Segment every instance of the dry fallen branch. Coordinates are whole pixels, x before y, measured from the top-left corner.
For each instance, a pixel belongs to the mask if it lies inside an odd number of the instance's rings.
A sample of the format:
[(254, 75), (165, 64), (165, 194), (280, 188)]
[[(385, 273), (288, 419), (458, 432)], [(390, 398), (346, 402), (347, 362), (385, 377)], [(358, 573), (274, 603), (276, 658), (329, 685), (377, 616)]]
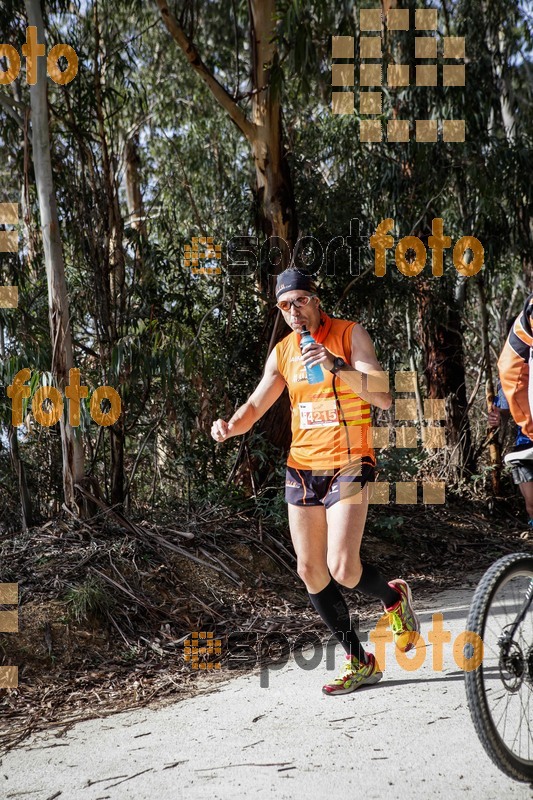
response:
[[(207, 689), (203, 682), (217, 678), (193, 671), (183, 658), (183, 644), (193, 631), (210, 631), (223, 642), (222, 674), (232, 654), (227, 646), (229, 634), (238, 631), (248, 636), (254, 649), (265, 634), (278, 631), (293, 642), (297, 637), (329, 635), (309, 604), (304, 586), (295, 571), (295, 558), (287, 531), (273, 530), (263, 521), (263, 541), (254, 534), (256, 521), (218, 506), (202, 509), (197, 516), (183, 520), (173, 517), (173, 528), (150, 521), (135, 522), (99, 498), (92, 498), (98, 515), (80, 522), (71, 512), (20, 535), (0, 540), (0, 582), (18, 580), (20, 588), (21, 641), (26, 647), (15, 660), (12, 637), (0, 650), (5, 662), (19, 664), (19, 689), (0, 691), (0, 749), (10, 749), (38, 730), (58, 731), (58, 737), (82, 719), (106, 717), (119, 710), (142, 707), (156, 698), (176, 698)], [(486, 538), (487, 517), (482, 506), (458, 507), (449, 504), (441, 508), (418, 507), (410, 509), (406, 523), (395, 533), (403, 538), (400, 545), (378, 524), (384, 512), (372, 508), (362, 547), (385, 574), (403, 573), (419, 594), (421, 588), (455, 585), (461, 579), (456, 566), (480, 571), (499, 554), (516, 549), (516, 518), (501, 508), (513, 521), (491, 519), (491, 539)], [(95, 576), (116, 603), (104, 613), (97, 627), (57, 620), (66, 611), (65, 596), (67, 589), (82, 586), (89, 576)], [(376, 606), (355, 593), (345, 592), (350, 608), (375, 620)], [(390, 508), (387, 513), (407, 516), (406, 508)], [(25, 633), (33, 627), (34, 639), (23, 641)], [(224, 674), (228, 679), (240, 673), (232, 670)]]

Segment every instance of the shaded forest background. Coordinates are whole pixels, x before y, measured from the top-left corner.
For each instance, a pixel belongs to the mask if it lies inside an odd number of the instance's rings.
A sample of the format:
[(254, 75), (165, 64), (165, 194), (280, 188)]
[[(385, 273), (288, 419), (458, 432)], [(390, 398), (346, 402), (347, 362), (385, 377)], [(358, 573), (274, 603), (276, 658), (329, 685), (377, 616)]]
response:
[[(248, 631), (307, 631), (317, 624), (295, 570), (283, 498), (284, 456), (290, 436), (287, 397), (283, 397), (250, 433), (217, 446), (209, 434), (213, 419), (230, 416), (258, 383), (267, 354), (286, 330), (275, 306), (273, 274), (289, 264), (310, 265), (314, 253), (297, 243), (310, 235), (325, 249), (330, 240), (359, 232), (368, 237), (388, 216), (395, 221), (395, 241), (411, 233), (427, 243), (433, 218), (441, 217), (453, 244), (464, 235), (475, 235), (486, 249), (483, 270), (468, 279), (455, 269), (448, 249), (442, 278), (432, 277), (429, 257), (423, 273), (410, 279), (397, 271), (390, 251), (386, 277), (375, 277), (371, 248), (362, 245), (360, 264), (341, 249), (333, 271), (319, 270), (322, 304), (329, 314), (360, 321), (370, 333), (384, 369), (418, 373), (418, 448), (379, 450), (380, 480), (445, 480), (446, 505), (373, 507), (364, 544), (385, 572), (400, 570), (416, 589), (442, 584), (459, 569), (486, 565), (495, 554), (518, 549), (508, 529), (525, 512), (508, 474), (501, 470), (501, 434), (487, 431), (486, 406), (496, 388), (496, 363), (510, 318), (517, 314), (533, 284), (533, 137), (532, 8), (516, 0), (441, 0), (437, 36), (466, 36), (466, 86), (384, 90), (384, 117), (467, 119), (465, 144), (361, 144), (358, 117), (331, 113), (331, 36), (359, 36), (358, 6), (352, 2), (160, 0), (55, 0), (51, 2), (3, 0), (0, 37), (21, 50), (28, 24), (36, 25), (46, 47), (68, 42), (79, 55), (79, 74), (65, 87), (43, 78), (29, 88), (23, 68), (17, 80), (0, 88), (1, 201), (20, 204), (19, 252), (0, 255), (0, 279), (19, 288), (18, 309), (0, 308), (0, 385), (8, 386), (19, 369), (32, 369), (22, 426), (13, 427), (9, 398), (0, 397), (0, 582), (19, 582), (21, 628), (0, 641), (3, 664), (18, 664), (21, 690), (1, 690), (6, 735), (11, 743), (32, 729), (77, 703), (87, 713), (172, 693), (192, 676), (181, 652), (189, 631), (208, 629), (222, 635), (241, 625)], [(73, 366), (89, 389), (78, 426), (71, 426), (67, 414), (48, 428), (35, 423), (30, 404), (39, 385), (53, 385), (63, 394)], [(424, 398), (446, 399), (446, 448), (422, 447), (421, 410)], [(210, 237), (221, 246), (220, 274), (195, 275), (185, 256), (193, 237)], [(89, 413), (90, 395), (102, 384), (117, 389), (123, 410), (116, 424), (98, 427)], [(414, 76), (414, 25), (409, 31), (383, 34), (384, 63), (408, 63)], [(232, 268), (237, 236), (278, 243), (280, 250), (262, 247), (245, 271)], [(383, 1), (383, 12), (393, 7), (414, 9), (424, 3)], [(375, 424), (394, 426), (393, 412), (379, 412)], [(365, 606), (353, 595), (351, 609)]]
[[(123, 415), (107, 429), (91, 420), (85, 400), (79, 427), (73, 430), (65, 419), (46, 429), (29, 415), (31, 399), (25, 400), (26, 424), (15, 430), (10, 423), (10, 404), (3, 398), (0, 440), (1, 515), (4, 529), (24, 528), (56, 514), (64, 503), (77, 514), (91, 514), (90, 502), (75, 494), (75, 483), (134, 515), (189, 513), (206, 504), (253, 499), (266, 515), (281, 499), (267, 487), (282, 487), (283, 461), (279, 448), (287, 445), (286, 400), (247, 436), (219, 448), (208, 435), (213, 418), (230, 415), (256, 384), (269, 349), (284, 332), (275, 307), (270, 275), (285, 265), (261, 250), (259, 268), (239, 277), (229, 267), (227, 241), (236, 236), (283, 237), (291, 253), (299, 237), (312, 235), (325, 247), (332, 238), (350, 234), (350, 220), (359, 219), (369, 235), (386, 216), (395, 219), (395, 240), (410, 233), (427, 238), (433, 217), (442, 217), (451, 242), (472, 233), (485, 245), (485, 265), (477, 277), (465, 278), (454, 269), (448, 250), (443, 278), (432, 278), (429, 265), (417, 278), (407, 278), (396, 270), (391, 253), (386, 278), (374, 276), (370, 248), (363, 248), (360, 268), (341, 253), (332, 276), (323, 267), (318, 276), (324, 307), (337, 316), (360, 320), (371, 334), (384, 369), (418, 371), (421, 397), (447, 398), (447, 448), (443, 451), (383, 450), (384, 479), (426, 474), (446, 480), (449, 492), (487, 487), (486, 391), (494, 389), (494, 369), (509, 317), (517, 313), (532, 284), (532, 124), (531, 9), (516, 2), (442, 2), (438, 34), (467, 37), (466, 87), (388, 90), (384, 110), (392, 116), (466, 118), (467, 140), (464, 144), (360, 144), (357, 117), (331, 114), (331, 35), (359, 35), (355, 3), (246, 2), (124, 3), (97, 2), (44, 4), (45, 43), (70, 42), (80, 57), (76, 80), (64, 87), (47, 80), (49, 151), (60, 236), (59, 248), (46, 265), (41, 227), (42, 203), (34, 151), (43, 125), (23, 73), (0, 93), (3, 201), (21, 203), (20, 253), (1, 257), (3, 280), (19, 287), (19, 309), (0, 309), (0, 343), (3, 386), (24, 366), (32, 369), (32, 395), (41, 383), (55, 384), (63, 391), (68, 368), (75, 366), (90, 389), (109, 384), (121, 393)], [(221, 275), (197, 276), (184, 263), (184, 248), (194, 236), (209, 236), (222, 245)], [(21, 44), (38, 3), (28, 0), (25, 12), (8, 2), (1, 20), (2, 41)], [(413, 29), (384, 38), (384, 61), (414, 62)], [(63, 270), (66, 290), (62, 295), (54, 276)]]

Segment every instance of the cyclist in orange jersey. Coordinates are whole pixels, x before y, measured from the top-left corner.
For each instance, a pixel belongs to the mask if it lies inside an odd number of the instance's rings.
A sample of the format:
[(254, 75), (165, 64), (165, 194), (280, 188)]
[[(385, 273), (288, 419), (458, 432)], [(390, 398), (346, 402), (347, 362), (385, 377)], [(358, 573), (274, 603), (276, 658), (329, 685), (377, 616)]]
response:
[(530, 362), (533, 345), (533, 332), (531, 326), (531, 317), (533, 313), (533, 294), (529, 294), (522, 310), (513, 323), (498, 361), (498, 369), (502, 388), (512, 416), (514, 420), (528, 439), (533, 439), (533, 418), (532, 414), (529, 384), (530, 378)]
[(497, 395), (487, 418), (491, 427), (497, 427), (511, 414), (517, 426), (517, 434), (514, 447), (505, 457), (505, 462), (511, 466), (513, 482), (518, 485), (525, 502), (528, 518), (528, 533), (533, 529), (533, 423), (531, 411), (530, 382), (530, 368), (533, 343), (533, 333), (531, 327), (531, 316), (533, 312), (533, 294), (529, 294), (520, 313), (510, 324), (507, 338), (498, 361), (498, 367), (500, 378)]
[[(310, 276), (295, 269), (289, 269), (278, 275), (276, 287), (277, 304), (292, 332), (276, 345), (268, 357), (262, 379), (253, 393), (228, 422), (218, 418), (212, 425), (211, 435), (218, 442), (247, 432), (267, 411), (287, 386), (291, 405), (292, 442), (287, 462), (285, 490), (291, 536), (297, 559), (297, 571), (305, 584), (313, 607), (344, 647), (346, 660), (338, 678), (323, 687), (323, 693), (330, 695), (344, 694), (381, 680), (382, 674), (373, 654), (365, 652), (353, 625), (340, 586), (381, 599), (389, 618), (397, 648), (405, 652), (414, 646), (420, 626), (413, 609), (410, 589), (405, 581), (396, 579), (389, 582), (369, 563), (361, 562), (359, 554), (368, 508), (368, 482), (374, 480), (375, 457), (370, 440), (370, 405), (388, 409), (392, 400), (369, 335), (359, 323), (331, 318), (321, 308), (316, 286)], [(320, 364), (323, 371), (323, 381), (309, 384), (305, 368)], [(302, 328), (307, 328), (315, 341), (300, 348)]]

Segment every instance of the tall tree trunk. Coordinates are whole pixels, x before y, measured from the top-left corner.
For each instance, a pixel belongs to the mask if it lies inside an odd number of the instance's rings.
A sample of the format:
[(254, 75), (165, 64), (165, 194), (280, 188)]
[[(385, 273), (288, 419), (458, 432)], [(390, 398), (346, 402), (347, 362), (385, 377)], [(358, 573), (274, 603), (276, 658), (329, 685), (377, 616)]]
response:
[[(494, 86), (494, 92), (498, 94), (501, 117), (501, 125), (507, 141), (511, 146), (516, 143), (518, 134), (517, 120), (515, 114), (512, 99), (512, 83), (508, 65), (509, 55), (509, 49), (504, 28), (494, 23), (485, 23), (487, 48), (490, 54), (492, 67), (492, 82)], [(531, 205), (530, 187), (524, 189), (524, 193), (516, 198), (515, 212), (520, 232), (518, 244), (522, 266), (524, 281), (529, 287), (533, 277), (533, 220), (530, 213)], [(488, 126), (489, 134), (494, 137), (498, 135), (499, 129), (496, 123), (496, 116), (492, 107)], [(485, 19), (490, 17), (488, 4), (484, 4), (483, 9)]]
[(144, 284), (143, 275), (143, 245), (147, 237), (147, 231), (139, 170), (140, 163), (138, 134), (127, 138), (125, 145), (124, 160), (124, 175), (126, 194), (126, 199), (130, 227), (137, 232), (138, 238), (135, 244), (135, 274)]
[[(53, 347), (51, 371), (56, 377), (59, 390), (63, 393), (69, 378), (69, 370), (74, 367), (71, 330), (63, 254), (52, 171), (48, 116), (46, 59), (41, 56), (38, 60), (37, 84), (29, 86), (32, 121), (32, 154), (40, 212), (44, 254), (47, 278), (51, 339)], [(78, 510), (75, 501), (75, 483), (84, 477), (84, 458), (83, 447), (64, 414), (60, 421), (63, 463), (63, 487), (65, 504), (72, 510)], [(25, 0), (29, 25), (37, 27), (38, 42), (45, 42), (43, 20), (39, 0)]]
[[(286, 241), (291, 252), (297, 237), (297, 221), (292, 182), (284, 148), (281, 118), (281, 104), (277, 86), (272, 86), (271, 75), (278, 55), (274, 40), (275, 30), (274, 14), (276, 9), (275, 0), (249, 0), (250, 30), (252, 53), (252, 120), (245, 113), (205, 65), (195, 45), (189, 38), (169, 8), (167, 0), (156, 0), (164, 22), (171, 35), (185, 54), (191, 66), (208, 86), (217, 102), (225, 109), (249, 143), (254, 161), (260, 228), (266, 236), (278, 236)], [(288, 265), (288, 258), (283, 258), (280, 269)]]
[(416, 365), (413, 335), (413, 325), (411, 317), (411, 303), (408, 295), (405, 314), (406, 324), (407, 347), (408, 351), (409, 367), (415, 376), (415, 396), (417, 411), (418, 423), (421, 433), (424, 423), (424, 416), (422, 399), (420, 391), (420, 382), (418, 372)]
[(141, 189), (141, 182), (139, 172), (140, 163), (138, 135), (134, 135), (127, 138), (125, 145), (125, 152), (124, 156), (125, 166), (125, 178), (126, 198), (131, 227), (138, 231), (141, 235), (146, 236), (147, 234), (146, 224), (144, 216), (144, 207)]
[[(250, 30), (252, 57), (252, 119), (255, 126), (255, 134), (250, 140), (256, 173), (258, 206), (260, 210), (260, 228), (266, 237), (279, 236), (287, 242), (291, 251), (297, 238), (297, 227), (292, 182), (290, 172), (284, 151), (279, 90), (279, 81), (271, 82), (272, 71), (277, 65), (277, 51), (274, 39), (275, 33), (274, 16), (276, 8), (275, 0), (249, 0)], [(287, 268), (286, 254), (282, 254), (282, 268)]]
[[(250, 23), (250, 35), (252, 58), (252, 120), (256, 127), (256, 135), (251, 141), (256, 177), (256, 198), (258, 213), (258, 228), (266, 238), (279, 237), (288, 243), (287, 249), (282, 248), (278, 272), (288, 267), (297, 237), (297, 222), (291, 175), (284, 148), (279, 87), (279, 81), (272, 81), (272, 72), (277, 66), (277, 54), (274, 17), (276, 6), (275, 0), (248, 0)], [(267, 441), (283, 454), (289, 450), (291, 439), (291, 416), (288, 395), (285, 391), (257, 425), (257, 433), (264, 433)], [(267, 357), (276, 344), (288, 331), (281, 314), (276, 308), (272, 313), (268, 308), (263, 341), (268, 341)], [(254, 470), (260, 485), (269, 481), (274, 465), (251, 458), (245, 462), (250, 470)], [(268, 263), (266, 270), (262, 269), (259, 276), (259, 284), (264, 296), (272, 297), (274, 293), (275, 279), (268, 276), (275, 269)]]
[(447, 419), (447, 448), (450, 453), (449, 467), (450, 471), (449, 477), (454, 483), (463, 476), (464, 471), (473, 472), (474, 468), (471, 433), (468, 416), (465, 367), (460, 315), (452, 294), (448, 292), (445, 306), (440, 293), (436, 294), (432, 292), (428, 281), (422, 281), (417, 292), (417, 298), (421, 337), (424, 357), (424, 372), (427, 384), (429, 398), (445, 398)]
[[(487, 47), (491, 57), (493, 83), (499, 98), (501, 120), (506, 139), (511, 144), (515, 142), (517, 130), (511, 95), (512, 89), (507, 67), (508, 51), (505, 33), (498, 24), (486, 21), (491, 18), (488, 5), (483, 4)], [(495, 115), (491, 113), (489, 124), (489, 131), (493, 136), (497, 135)]]
[[(107, 209), (106, 246), (105, 258), (107, 266), (107, 274), (103, 274), (103, 291), (106, 297), (104, 313), (108, 326), (100, 345), (104, 373), (108, 372), (112, 359), (112, 351), (119, 338), (127, 333), (125, 252), (123, 246), (124, 232), (124, 222), (120, 208), (116, 175), (116, 160), (110, 151), (105, 125), (105, 114), (102, 95), (103, 77), (100, 62), (100, 52), (101, 40), (98, 7), (95, 3), (94, 12), (95, 46), (94, 67), (95, 109), (102, 149), (103, 177)], [(111, 456), (111, 503), (119, 505), (124, 502), (124, 477), (125, 407), (116, 423), (109, 427)]]
[(28, 488), (24, 463), (20, 457), (17, 433), (17, 427), (9, 425), (8, 430), (8, 436), (12, 466), (17, 478), (21, 508), (21, 527), (24, 532), (35, 523), (35, 521), (30, 493)]
[[(17, 427), (10, 424), (8, 426), (8, 441), (12, 466), (17, 479), (21, 509), (21, 525), (23, 532), (35, 523), (35, 521), (30, 493), (28, 488), (24, 464), (20, 457), (19, 446), (17, 435)], [(4, 329), (0, 324), (0, 358), (4, 361), (6, 356), (5, 349), (5, 342)], [(3, 431), (3, 426), (0, 425), (0, 431)]]
[[(275, 281), (269, 274), (288, 268), (298, 233), (297, 219), (292, 180), (284, 146), (279, 89), (279, 81), (271, 79), (276, 68), (278, 55), (275, 40), (275, 0), (248, 0), (252, 62), (252, 111), (250, 119), (205, 65), (195, 45), (189, 38), (169, 8), (167, 0), (156, 0), (166, 27), (187, 58), (192, 67), (207, 85), (217, 101), (226, 111), (248, 141), (254, 161), (256, 180), (257, 228), (267, 237), (278, 237), (287, 243), (287, 248), (281, 247), (281, 259), (277, 268), (267, 264), (257, 277), (264, 297), (273, 299)], [(258, 424), (257, 430), (264, 433), (269, 443), (284, 451), (288, 450), (291, 438), (290, 409), (287, 397), (283, 395)], [(262, 338), (258, 343), (258, 353), (262, 351), (265, 342), (269, 342), (268, 353), (287, 328), (278, 319), (279, 314), (265, 304), (266, 315)], [(264, 482), (273, 467), (266, 463), (260, 465), (249, 458), (243, 448), (242, 469), (257, 472), (259, 483)]]
[[(491, 410), (495, 394), (493, 377), (490, 354), (490, 342), (488, 329), (489, 325), (486, 296), (483, 278), (479, 273), (475, 279), (479, 298), (481, 318), (481, 330), (483, 346), (483, 356), (485, 365), (486, 377), (486, 393), (487, 411)], [(497, 431), (492, 431), (488, 429), (489, 441), (489, 450), (490, 462), (492, 467), (491, 480), (493, 495), (500, 496), (500, 477), (502, 465), (501, 458), (501, 449)]]

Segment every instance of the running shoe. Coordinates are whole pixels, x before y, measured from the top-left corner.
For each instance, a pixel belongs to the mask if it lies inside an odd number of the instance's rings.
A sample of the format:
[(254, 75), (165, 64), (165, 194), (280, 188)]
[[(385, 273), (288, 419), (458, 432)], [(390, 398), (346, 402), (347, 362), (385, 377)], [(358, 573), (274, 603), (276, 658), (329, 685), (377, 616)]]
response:
[(390, 607), (385, 607), (385, 610), (389, 616), (390, 623), (395, 643), (399, 650), (403, 652), (409, 652), (416, 644), (420, 630), (420, 624), (412, 605), (411, 591), (407, 583), (401, 579), (396, 579), (388, 583), (400, 593), (401, 597), (396, 604)]
[(371, 685), (376, 683), (382, 678), (383, 674), (380, 670), (373, 654), (367, 653), (367, 662), (365, 665), (356, 658), (346, 654), (346, 660), (341, 669), (339, 676), (331, 683), (327, 684), (322, 687), (322, 692), (328, 695), (346, 694), (354, 691), (364, 685)]

